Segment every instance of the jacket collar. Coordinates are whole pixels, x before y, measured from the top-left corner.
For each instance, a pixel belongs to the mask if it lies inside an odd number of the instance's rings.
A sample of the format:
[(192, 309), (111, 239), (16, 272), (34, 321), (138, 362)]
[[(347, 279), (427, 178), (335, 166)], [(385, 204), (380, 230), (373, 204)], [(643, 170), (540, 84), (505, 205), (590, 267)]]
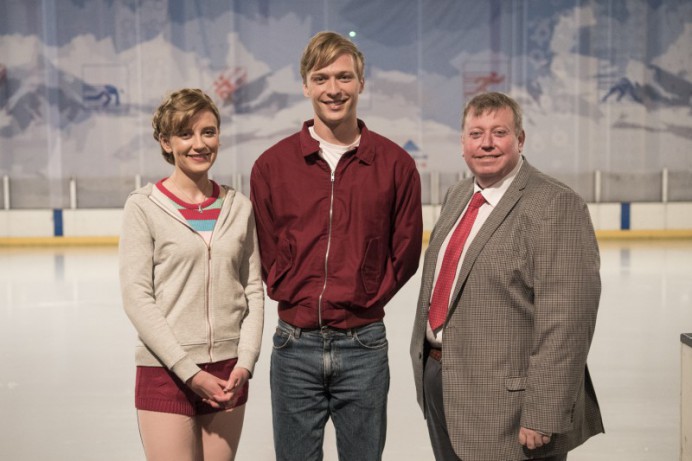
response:
[[(149, 183), (144, 186), (130, 193), (130, 195), (143, 195), (158, 206), (175, 219), (190, 227), (188, 223), (182, 216), (180, 212), (173, 204), (172, 200), (170, 199), (152, 183)], [(223, 204), (221, 208), (220, 213), (217, 219), (217, 223), (222, 223), (230, 217), (229, 212), (235, 197), (235, 190), (219, 183), (219, 187), (224, 191), (219, 193), (223, 196)]]
[[(495, 207), (471, 243), (464, 258), (451, 299), (456, 300), (460, 294), (461, 288), (465, 282), (476, 259), (485, 246), (486, 243), (503, 222), (515, 206), (522, 196), (530, 179), (536, 171), (523, 156), (523, 162), (514, 179), (505, 193), (502, 198)], [(465, 191), (462, 192), (462, 198), (461, 203), (466, 203), (470, 199), (473, 192), (473, 184), (469, 184)]]
[[(373, 145), (372, 136), (363, 121), (359, 119), (357, 121), (361, 136), (359, 146), (356, 148), (354, 156), (366, 164), (371, 164), (374, 159), (375, 153)], [(309, 127), (314, 126), (314, 119), (305, 121), (300, 133), (300, 146), (303, 157), (308, 157), (314, 155), (318, 155), (319, 149), (319, 142), (310, 136)]]

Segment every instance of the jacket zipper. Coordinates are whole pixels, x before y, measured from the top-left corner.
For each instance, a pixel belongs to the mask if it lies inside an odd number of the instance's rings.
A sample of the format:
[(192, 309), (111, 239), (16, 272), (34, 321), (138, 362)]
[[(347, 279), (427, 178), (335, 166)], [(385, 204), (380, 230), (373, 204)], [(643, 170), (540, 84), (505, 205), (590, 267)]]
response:
[(209, 297), (211, 282), (211, 240), (209, 245), (200, 234), (196, 231), (178, 214), (174, 213), (156, 198), (150, 195), (149, 198), (151, 200), (159, 206), (172, 217), (193, 231), (203, 242), (207, 249), (207, 274), (205, 282), (205, 297), (204, 304), (205, 314), (207, 321), (207, 331), (209, 339), (208, 352), (210, 358), (210, 362), (213, 362), (213, 343), (214, 343), (212, 322), (209, 304)]
[(322, 319), (322, 306), (323, 296), (326, 290), (328, 273), (328, 262), (330, 250), (332, 233), (333, 210), (334, 196), (335, 171), (332, 170), (330, 178), (331, 183), (330, 202), (329, 214), (328, 235), (327, 246), (324, 261), (324, 281), (322, 289), (318, 299), (318, 315), (319, 327), (323, 328)]
[(211, 255), (211, 242), (208, 244), (205, 243), (207, 247), (207, 265), (208, 263), (205, 291), (205, 309), (207, 320), (207, 325), (209, 341), (209, 352), (210, 362), (214, 362), (213, 352), (214, 336), (214, 332), (213, 328), (209, 303), (210, 293), (212, 264), (211, 263), (212, 256)]

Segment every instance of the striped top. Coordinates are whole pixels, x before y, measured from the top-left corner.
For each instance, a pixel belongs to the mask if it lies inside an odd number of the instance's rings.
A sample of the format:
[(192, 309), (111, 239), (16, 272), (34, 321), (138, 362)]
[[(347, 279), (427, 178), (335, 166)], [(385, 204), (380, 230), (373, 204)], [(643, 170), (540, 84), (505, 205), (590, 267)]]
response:
[(164, 178), (155, 185), (159, 190), (166, 195), (188, 223), (190, 227), (202, 236), (207, 244), (211, 241), (212, 233), (220, 212), (224, 200), (220, 196), (220, 188), (218, 184), (213, 181), (211, 181), (213, 187), (211, 196), (206, 200), (198, 204), (193, 204), (185, 202), (168, 190), (163, 184)]

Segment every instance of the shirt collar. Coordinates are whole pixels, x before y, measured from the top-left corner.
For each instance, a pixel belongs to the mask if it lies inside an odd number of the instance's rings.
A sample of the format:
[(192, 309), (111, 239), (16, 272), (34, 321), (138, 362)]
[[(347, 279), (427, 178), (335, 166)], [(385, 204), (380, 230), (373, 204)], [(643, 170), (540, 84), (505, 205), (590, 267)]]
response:
[(325, 147), (334, 151), (341, 151), (344, 153), (355, 149), (359, 146), (361, 138), (361, 134), (359, 134), (355, 141), (349, 145), (339, 145), (330, 143), (325, 140), (318, 135), (314, 128), (314, 125), (307, 127), (312, 138), (318, 141), (321, 147), (325, 146)]
[[(375, 152), (378, 144), (374, 137), (368, 130), (365, 124), (362, 120), (358, 119), (358, 124), (361, 134), (355, 155), (362, 161), (367, 164), (371, 164), (374, 160)], [(314, 118), (305, 122), (299, 135), (300, 137), (301, 151), (303, 156), (307, 157), (318, 154), (319, 150), (319, 142), (311, 136), (309, 129), (314, 123)]]
[(524, 162), (523, 156), (520, 156), (519, 162), (517, 164), (509, 174), (496, 183), (484, 189), (482, 188), (474, 181), (474, 193), (480, 191), (487, 203), (491, 205), (494, 208), (512, 183)]

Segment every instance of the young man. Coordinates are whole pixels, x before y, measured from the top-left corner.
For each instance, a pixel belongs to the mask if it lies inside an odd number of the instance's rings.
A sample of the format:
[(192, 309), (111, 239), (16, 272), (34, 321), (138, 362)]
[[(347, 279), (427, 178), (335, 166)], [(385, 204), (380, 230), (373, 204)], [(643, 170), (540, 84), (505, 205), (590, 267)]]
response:
[(425, 414), (436, 461), (515, 461), (524, 460), (565, 461), (568, 451), (604, 429), (586, 361), (595, 327), (600, 294), (599, 251), (586, 204), (573, 190), (533, 168), (521, 155), (525, 140), (520, 107), (512, 98), (500, 93), (484, 93), (473, 98), (467, 105), (462, 120), (463, 156), (474, 177), (460, 182), (449, 189), (426, 253), (410, 352), (419, 402)]
[(340, 460), (381, 460), (386, 434), (386, 410), (389, 375), (386, 338), (383, 320), (385, 305), (417, 270), (422, 242), (422, 216), (420, 198), (420, 181), (413, 158), (391, 141), (369, 130), (356, 114), (358, 98), (364, 87), (364, 57), (351, 41), (333, 32), (320, 32), (311, 39), (300, 60), (304, 95), (311, 100), (315, 118), (304, 123), (302, 130), (276, 144), (261, 155), (253, 167), (251, 178), (251, 197), (255, 211), (264, 278), (269, 296), (279, 303), (279, 319), (271, 362), (271, 384), (276, 460), (321, 461), (324, 426), (330, 417), (334, 423)]

